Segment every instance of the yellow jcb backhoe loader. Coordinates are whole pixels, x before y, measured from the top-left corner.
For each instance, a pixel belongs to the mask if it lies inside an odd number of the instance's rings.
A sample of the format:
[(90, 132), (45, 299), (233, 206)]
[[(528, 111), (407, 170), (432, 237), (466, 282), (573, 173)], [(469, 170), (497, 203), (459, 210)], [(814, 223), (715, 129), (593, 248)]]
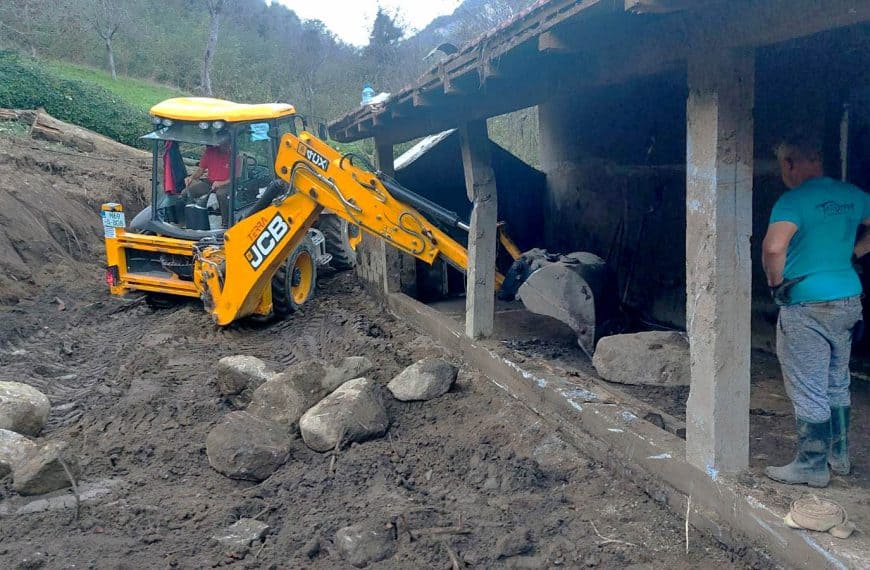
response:
[[(469, 229), (455, 214), (405, 188), (391, 178), (376, 172), (359, 156), (341, 154), (303, 127), (290, 104), (246, 105), (206, 98), (178, 98), (165, 101), (150, 109), (155, 130), (143, 138), (153, 141), (152, 205), (135, 217), (128, 228), (122, 206), (112, 203), (101, 206), (107, 255), (106, 281), (114, 295), (140, 290), (157, 299), (175, 296), (200, 298), (219, 326), (247, 316), (287, 316), (309, 300), (315, 289), (318, 265), (335, 259), (327, 250), (329, 245), (344, 264), (351, 258), (360, 238), (357, 228), (385, 240), (398, 249), (430, 264), (440, 256), (463, 273), (467, 267), (467, 249), (430, 221), (430, 217), (445, 227)], [(573, 307), (582, 301), (557, 300), (553, 316), (565, 320), (564, 310), (582, 315), (585, 335), (595, 336), (595, 306), (600, 269), (596, 263), (584, 264), (562, 256), (563, 265), (583, 265), (583, 271), (573, 271), (571, 281), (587, 289), (579, 312)], [(204, 158), (195, 172), (207, 181), (206, 194), (194, 196), (187, 165), (203, 148), (224, 149), (226, 163), (217, 167)], [(323, 232), (314, 227), (324, 211), (330, 212), (330, 221)], [(529, 279), (529, 271), (508, 277), (515, 287)], [(558, 265), (557, 260), (536, 259), (534, 269)], [(520, 252), (512, 245), (514, 258)]]

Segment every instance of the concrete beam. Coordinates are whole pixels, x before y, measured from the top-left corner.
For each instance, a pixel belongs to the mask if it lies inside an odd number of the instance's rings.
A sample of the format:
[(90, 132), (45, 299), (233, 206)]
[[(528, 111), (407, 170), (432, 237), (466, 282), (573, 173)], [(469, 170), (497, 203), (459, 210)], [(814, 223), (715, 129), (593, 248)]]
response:
[(740, 472), (748, 467), (749, 441), (751, 261), (750, 242), (752, 215), (754, 70), (754, 51), (750, 47), (694, 54), (688, 61), (687, 144), (687, 227), (686, 232), (687, 316), (691, 361), (691, 389), (687, 409), (687, 461), (710, 474)]
[(485, 119), (464, 124), (460, 129), (461, 150), (468, 198), (473, 204), (470, 226), (468, 248), (468, 267), (466, 277), (466, 336), (475, 339), (490, 336), (493, 330), (494, 314), (495, 271), (497, 236), (497, 192), (494, 173), (491, 165), (490, 144)]

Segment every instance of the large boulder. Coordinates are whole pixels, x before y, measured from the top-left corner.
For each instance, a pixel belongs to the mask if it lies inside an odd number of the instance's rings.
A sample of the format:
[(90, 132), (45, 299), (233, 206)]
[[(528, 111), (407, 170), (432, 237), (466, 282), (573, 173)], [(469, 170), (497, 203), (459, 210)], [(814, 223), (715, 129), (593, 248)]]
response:
[(229, 398), (240, 395), (247, 391), (253, 390), (263, 383), (269, 380), (274, 374), (262, 360), (253, 356), (241, 355), (222, 357), (218, 362), (216, 383), (219, 391), (222, 395)]
[(403, 401), (428, 400), (441, 396), (449, 390), (457, 378), (457, 368), (450, 363), (438, 358), (427, 358), (413, 364), (397, 375), (387, 386), (396, 399)]
[(320, 400), (327, 393), (321, 384), (327, 372), (328, 366), (319, 361), (310, 361), (292, 367), (282, 373), (274, 375), (271, 379), (258, 387), (254, 392), (247, 411), (263, 418), (289, 426), (294, 426), (305, 411)]
[(593, 359), (593, 364), (600, 376), (609, 381), (625, 384), (665, 386), (688, 386), (690, 382), (690, 359), (688, 342), (684, 334), (676, 332), (651, 331), (638, 333), (616, 335), (602, 338), (598, 343)]
[(328, 393), (332, 392), (344, 383), (351, 379), (363, 377), (375, 367), (371, 360), (363, 356), (352, 356), (345, 358), (336, 365), (326, 367), (325, 373), (321, 381), (323, 389)]
[(358, 524), (342, 528), (337, 531), (335, 541), (338, 552), (347, 562), (356, 567), (361, 568), (373, 563), (384, 560), (394, 555), (396, 551), (396, 542), (392, 528), (388, 528), (384, 525), (370, 524)]
[(230, 478), (258, 481), (265, 480), (288, 460), (290, 449), (290, 437), (285, 426), (259, 417), (244, 411), (236, 411), (227, 414), (222, 421), (211, 430), (206, 441), (206, 452), (210, 464), (214, 469)]
[(36, 450), (36, 444), (26, 437), (16, 432), (4, 429), (0, 429), (0, 478), (4, 477), (14, 470), (18, 465), (24, 461), (29, 454)]
[(378, 386), (370, 380), (363, 378), (356, 378), (345, 383), (306, 412), (298, 422), (304, 442), (315, 451), (323, 452), (333, 449), (340, 441), (346, 443), (356, 441), (362, 441), (384, 435), (389, 425), (389, 418), (385, 409)]
[(270, 421), (276, 422), (286, 426), (292, 426), (296, 424), (304, 412), (314, 403), (297, 386), (286, 374), (281, 374), (259, 386), (254, 392), (250, 403), (247, 408), (247, 412)]
[(50, 411), (50, 400), (38, 390), (28, 385), (16, 382), (0, 382), (0, 429), (5, 429), (26, 435), (35, 436), (41, 431), (48, 419)]
[[(33, 495), (46, 493), (72, 486), (71, 475), (75, 478), (77, 471), (77, 466), (75, 462), (67, 461), (61, 458), (67, 447), (64, 442), (49, 442), (40, 448), (28, 454), (27, 458), (13, 468), (13, 488), (22, 495)], [(66, 473), (69, 468), (70, 474)]]

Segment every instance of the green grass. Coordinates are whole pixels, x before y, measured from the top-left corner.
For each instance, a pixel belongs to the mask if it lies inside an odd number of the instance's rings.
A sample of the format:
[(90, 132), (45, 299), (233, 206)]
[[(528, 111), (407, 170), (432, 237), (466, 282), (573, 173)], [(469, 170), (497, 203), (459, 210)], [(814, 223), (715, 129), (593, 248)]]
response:
[(92, 67), (59, 61), (42, 61), (42, 67), (47, 71), (64, 79), (84, 82), (99, 86), (120, 98), (129, 105), (147, 112), (155, 104), (168, 98), (186, 95), (182, 91), (172, 87), (119, 75), (117, 80), (113, 80), (109, 72)]

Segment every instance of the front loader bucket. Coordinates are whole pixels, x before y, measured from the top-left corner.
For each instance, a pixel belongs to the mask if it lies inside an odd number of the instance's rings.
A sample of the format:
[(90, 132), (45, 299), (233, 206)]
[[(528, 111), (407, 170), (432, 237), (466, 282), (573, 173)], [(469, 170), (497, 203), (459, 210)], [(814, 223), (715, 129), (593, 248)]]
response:
[(519, 288), (517, 295), (529, 312), (552, 317), (566, 324), (576, 333), (579, 347), (591, 358), (598, 339), (609, 331), (618, 315), (619, 305), (615, 277), (602, 258), (590, 253), (576, 252), (561, 257), (559, 261), (547, 263), (532, 273)]

